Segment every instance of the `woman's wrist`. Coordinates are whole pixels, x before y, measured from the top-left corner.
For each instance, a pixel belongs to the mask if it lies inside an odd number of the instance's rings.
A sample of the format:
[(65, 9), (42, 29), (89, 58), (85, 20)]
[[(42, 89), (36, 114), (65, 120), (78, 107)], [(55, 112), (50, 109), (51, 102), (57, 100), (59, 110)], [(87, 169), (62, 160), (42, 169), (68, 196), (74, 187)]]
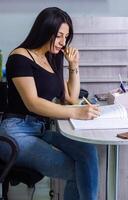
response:
[(69, 67), (68, 68), (70, 73), (76, 73), (77, 74), (79, 70), (79, 66), (78, 63), (71, 63), (73, 64), (69, 63)]
[(68, 67), (69, 71), (69, 73), (76, 73), (77, 74), (79, 70), (78, 67), (74, 68)]
[(74, 69), (75, 68), (79, 68), (79, 63), (75, 62), (76, 63), (70, 63), (69, 61), (69, 68)]

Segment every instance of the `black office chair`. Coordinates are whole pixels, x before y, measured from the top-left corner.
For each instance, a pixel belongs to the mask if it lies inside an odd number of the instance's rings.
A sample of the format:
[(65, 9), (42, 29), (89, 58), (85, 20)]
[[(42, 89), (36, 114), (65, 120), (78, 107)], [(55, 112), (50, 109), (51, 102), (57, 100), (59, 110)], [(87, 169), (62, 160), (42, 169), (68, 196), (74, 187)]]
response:
[(22, 183), (26, 184), (29, 188), (34, 188), (35, 184), (43, 178), (44, 176), (38, 172), (34, 170), (23, 167), (15, 166), (14, 164), (19, 151), (18, 146), (15, 140), (9, 136), (2, 136), (1, 134), (0, 139), (0, 141), (7, 143), (11, 148), (11, 154), (9, 159), (8, 162), (6, 162), (1, 159), (0, 160), (0, 175), (1, 193), (0, 200), (8, 200), (8, 196), (9, 184), (14, 185), (16, 185), (22, 182)]
[(15, 162), (18, 152), (18, 147), (16, 142), (10, 137), (0, 135), (0, 141), (7, 144), (11, 149), (11, 153), (9, 157), (8, 162), (5, 163), (5, 162), (0, 159), (0, 184), (1, 188), (0, 193), (0, 200), (4, 200), (6, 199), (5, 196), (5, 181), (8, 176), (9, 173), (11, 169)]
[[(18, 185), (16, 184), (22, 183), (26, 184), (29, 188), (34, 188), (36, 183), (40, 181), (44, 176), (37, 171), (30, 169), (29, 169), (25, 167), (21, 167), (13, 165), (15, 161), (18, 151), (18, 146), (15, 140), (9, 136), (0, 136), (0, 141), (6, 142), (7, 144), (11, 146), (12, 152), (11, 156), (8, 162), (8, 163), (0, 159), (0, 172), (1, 176), (0, 178), (0, 182), (2, 185), (1, 199), (4, 200), (8, 200), (8, 196), (9, 184), (14, 185)], [(7, 102), (7, 86), (6, 82), (4, 83), (0, 82), (0, 113), (4, 112)], [(50, 197), (53, 198), (53, 191), (50, 191), (49, 194)]]

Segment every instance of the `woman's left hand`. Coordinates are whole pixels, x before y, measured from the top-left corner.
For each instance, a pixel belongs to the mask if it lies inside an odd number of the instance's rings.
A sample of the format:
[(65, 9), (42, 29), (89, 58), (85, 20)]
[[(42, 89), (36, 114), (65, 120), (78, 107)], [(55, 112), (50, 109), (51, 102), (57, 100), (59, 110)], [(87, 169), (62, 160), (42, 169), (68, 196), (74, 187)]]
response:
[(65, 57), (69, 64), (69, 66), (75, 67), (79, 65), (79, 53), (78, 49), (71, 47), (66, 47), (63, 53), (64, 53)]

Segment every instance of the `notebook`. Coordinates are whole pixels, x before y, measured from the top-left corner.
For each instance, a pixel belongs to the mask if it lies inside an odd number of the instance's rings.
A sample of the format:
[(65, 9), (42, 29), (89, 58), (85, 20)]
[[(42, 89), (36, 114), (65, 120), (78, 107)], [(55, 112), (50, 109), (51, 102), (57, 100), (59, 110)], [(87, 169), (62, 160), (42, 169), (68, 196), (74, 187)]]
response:
[(126, 109), (123, 105), (119, 104), (112, 104), (114, 105), (110, 105), (100, 106), (101, 114), (100, 116), (92, 120), (82, 120), (70, 119), (70, 121), (74, 129), (107, 129), (124, 128), (128, 128), (128, 113)]

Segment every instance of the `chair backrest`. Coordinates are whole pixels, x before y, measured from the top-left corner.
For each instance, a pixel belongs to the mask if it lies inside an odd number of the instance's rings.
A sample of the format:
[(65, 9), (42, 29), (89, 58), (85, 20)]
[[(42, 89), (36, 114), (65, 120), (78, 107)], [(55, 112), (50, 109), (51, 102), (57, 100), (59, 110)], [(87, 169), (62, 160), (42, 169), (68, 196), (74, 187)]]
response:
[(1, 141), (9, 145), (11, 149), (11, 152), (10, 157), (7, 163), (5, 164), (1, 159), (0, 172), (0, 182), (3, 182), (5, 178), (11, 169), (14, 164), (18, 154), (19, 150), (18, 145), (15, 140), (11, 137), (10, 136), (0, 135), (0, 141)]
[(0, 82), (0, 112), (1, 112), (5, 111), (7, 104), (7, 90), (8, 92), (7, 87), (7, 82)]

